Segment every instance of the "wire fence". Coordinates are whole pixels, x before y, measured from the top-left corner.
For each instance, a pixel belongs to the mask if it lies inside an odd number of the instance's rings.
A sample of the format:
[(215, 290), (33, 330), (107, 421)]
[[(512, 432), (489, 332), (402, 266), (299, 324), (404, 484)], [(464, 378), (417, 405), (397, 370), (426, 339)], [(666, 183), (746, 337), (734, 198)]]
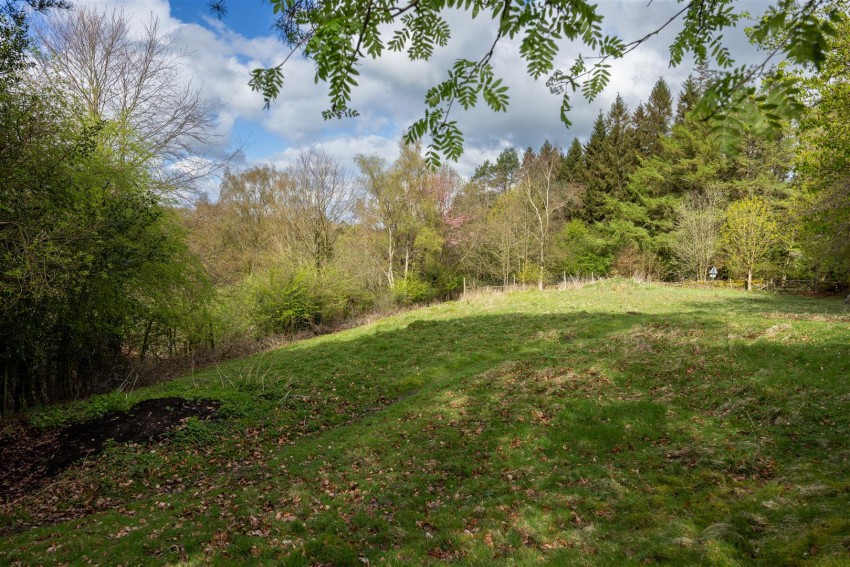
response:
[[(579, 288), (583, 286), (605, 280), (607, 278), (595, 275), (572, 276), (564, 274), (560, 280), (554, 283), (550, 280), (541, 284), (537, 282), (516, 282), (505, 285), (484, 284), (473, 280), (464, 280), (463, 297), (468, 297), (479, 294), (516, 292), (537, 290), (544, 291), (560, 291)], [(829, 295), (847, 294), (850, 290), (848, 282), (833, 280), (804, 280), (779, 279), (775, 280), (753, 280), (753, 290), (787, 293)], [(698, 281), (694, 280), (666, 281), (650, 280), (642, 278), (633, 278), (644, 283), (652, 283), (664, 286), (711, 289), (746, 289), (746, 279), (725, 279)]]
[(556, 283), (547, 282), (542, 284), (538, 282), (517, 282), (505, 285), (498, 285), (482, 284), (478, 282), (464, 279), (463, 293), (462, 297), (467, 298), (478, 294), (503, 293), (536, 290), (543, 291), (561, 291), (569, 289), (577, 289), (586, 285), (604, 280), (605, 278), (592, 274), (589, 276), (570, 276), (564, 275), (562, 279)]
[[(775, 280), (752, 280), (754, 290), (805, 294), (846, 294), (850, 289), (848, 282), (832, 280), (802, 280), (779, 279)], [(696, 281), (687, 280), (672, 282), (658, 282), (664, 285), (675, 287), (711, 288), (746, 289), (746, 280), (740, 279), (725, 279), (721, 280)]]

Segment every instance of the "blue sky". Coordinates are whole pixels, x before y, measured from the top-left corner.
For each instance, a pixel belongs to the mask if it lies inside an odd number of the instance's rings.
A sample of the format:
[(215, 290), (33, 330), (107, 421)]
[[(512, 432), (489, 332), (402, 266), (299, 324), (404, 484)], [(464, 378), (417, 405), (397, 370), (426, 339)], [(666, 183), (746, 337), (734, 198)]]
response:
[[(222, 155), (241, 147), (236, 167), (265, 162), (285, 168), (303, 147), (321, 148), (337, 157), (349, 169), (356, 153), (377, 154), (390, 160), (397, 155), (397, 144), (405, 128), (422, 113), (425, 91), (441, 79), (456, 57), (476, 55), (493, 35), (493, 23), (485, 18), (472, 21), (463, 13), (451, 13), (447, 16), (454, 32), (448, 47), (438, 50), (431, 62), (409, 62), (403, 54), (389, 54), (378, 61), (367, 61), (362, 65), (360, 86), (354, 92), (352, 105), (362, 113), (359, 118), (325, 122), (319, 113), (326, 108), (326, 86), (314, 84), (311, 63), (295, 57), (284, 67), (285, 79), (282, 94), (269, 110), (263, 110), (263, 99), (247, 87), (251, 69), (277, 64), (287, 51), (274, 34), (272, 9), (265, 0), (228, 0), (228, 14), (221, 21), (208, 11), (208, 0), (75, 0), (79, 4), (101, 9), (121, 8), (139, 28), (151, 17), (159, 18), (163, 29), (177, 38), (176, 46), (185, 52), (185, 80), (202, 89), (205, 95), (221, 102), (218, 143), (211, 153)], [(613, 63), (611, 84), (594, 103), (585, 103), (576, 97), (570, 130), (559, 122), (559, 97), (549, 94), (544, 78), (536, 82), (527, 76), (515, 42), (502, 41), (492, 59), (498, 75), (504, 76), (511, 97), (508, 112), (496, 114), (483, 107), (453, 115), (466, 135), (466, 152), (455, 166), (466, 177), (485, 159), (492, 159), (505, 147), (539, 147), (546, 138), (564, 147), (575, 137), (586, 140), (599, 109), (605, 110), (619, 93), (631, 108), (646, 98), (658, 77), (663, 75), (675, 93), (691, 69), (689, 64), (675, 69), (668, 68), (667, 47), (672, 37), (672, 29), (630, 54), (626, 60)], [(664, 21), (682, 5), (669, 0), (601, 0), (599, 9), (605, 17), (606, 31), (617, 33), (625, 40), (638, 38)], [(751, 61), (755, 55), (739, 30), (728, 34), (730, 47), (741, 62)], [(565, 68), (580, 51), (567, 43), (555, 63)], [(741, 7), (758, 14), (767, 4), (760, 0), (742, 0)]]

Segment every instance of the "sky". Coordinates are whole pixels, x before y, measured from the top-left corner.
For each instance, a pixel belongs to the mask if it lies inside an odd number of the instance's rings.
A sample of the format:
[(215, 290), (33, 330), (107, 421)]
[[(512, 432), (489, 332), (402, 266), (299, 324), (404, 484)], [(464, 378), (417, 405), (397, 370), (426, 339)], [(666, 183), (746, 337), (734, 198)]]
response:
[[(135, 27), (141, 28), (152, 16), (159, 19), (162, 29), (176, 38), (175, 46), (184, 52), (184, 80), (201, 89), (205, 96), (220, 102), (217, 143), (203, 151), (216, 156), (234, 155), (233, 168), (270, 163), (284, 169), (302, 149), (319, 148), (335, 156), (343, 166), (353, 171), (355, 154), (377, 154), (391, 162), (398, 154), (398, 143), (406, 127), (422, 115), (426, 90), (443, 79), (452, 62), (460, 56), (477, 59), (492, 41), (495, 25), (487, 18), (471, 19), (465, 13), (453, 12), (446, 15), (453, 32), (448, 46), (438, 49), (430, 62), (410, 62), (405, 54), (387, 53), (379, 60), (367, 60), (361, 65), (359, 86), (354, 89), (352, 107), (361, 112), (359, 117), (324, 122), (320, 112), (327, 108), (327, 86), (314, 83), (312, 62), (293, 57), (284, 68), (284, 85), (280, 97), (265, 111), (262, 96), (250, 90), (248, 83), (252, 69), (277, 65), (288, 51), (273, 31), (273, 12), (266, 0), (227, 0), (228, 13), (220, 20), (208, 10), (208, 0), (75, 0), (76, 4), (102, 10), (123, 9)], [(576, 93), (569, 130), (559, 120), (560, 97), (550, 94), (543, 78), (536, 81), (529, 77), (518, 50), (518, 41), (501, 40), (492, 59), (496, 74), (510, 87), (507, 113), (493, 113), (483, 104), (469, 111), (452, 111), (466, 139), (464, 156), (453, 166), (466, 178), (486, 159), (493, 160), (505, 147), (538, 148), (546, 140), (566, 148), (575, 136), (585, 142), (595, 119), (620, 94), (631, 109), (647, 98), (656, 80), (663, 75), (675, 95), (692, 68), (691, 61), (677, 68), (669, 68), (668, 46), (676, 30), (673, 26), (611, 66), (612, 81), (596, 100), (588, 104)], [(667, 20), (682, 5), (672, 0), (600, 0), (599, 11), (604, 15), (603, 30), (628, 41), (641, 37)], [(740, 28), (726, 33), (726, 42), (739, 64), (759, 58)], [(578, 53), (588, 51), (564, 42), (555, 67), (567, 68)], [(761, 0), (740, 0), (740, 8), (760, 15), (768, 3)]]

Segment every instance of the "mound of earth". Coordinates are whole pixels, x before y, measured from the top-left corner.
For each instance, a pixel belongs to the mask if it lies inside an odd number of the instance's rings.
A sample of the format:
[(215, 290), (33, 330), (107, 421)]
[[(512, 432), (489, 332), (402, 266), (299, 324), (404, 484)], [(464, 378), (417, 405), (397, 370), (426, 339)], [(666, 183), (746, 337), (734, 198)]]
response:
[(142, 443), (158, 439), (183, 424), (190, 416), (206, 420), (215, 414), (220, 404), (210, 400), (190, 400), (174, 397), (145, 400), (137, 404), (127, 411), (110, 412), (99, 418), (72, 424), (56, 429), (40, 430), (22, 426), (13, 427), (0, 436), (0, 502), (10, 502), (41, 486), (80, 459), (94, 456), (103, 451), (106, 441), (110, 439), (117, 443)]

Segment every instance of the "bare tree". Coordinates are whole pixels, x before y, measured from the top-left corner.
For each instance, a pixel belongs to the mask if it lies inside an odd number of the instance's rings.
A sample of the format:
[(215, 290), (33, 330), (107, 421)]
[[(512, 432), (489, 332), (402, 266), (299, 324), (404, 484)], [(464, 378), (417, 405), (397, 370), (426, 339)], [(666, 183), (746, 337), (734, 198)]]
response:
[(292, 253), (299, 248), (306, 253), (307, 260), (320, 272), (334, 257), (336, 243), (351, 215), (353, 203), (353, 186), (346, 172), (334, 158), (322, 150), (303, 150), (295, 162), (287, 171), (290, 182), (287, 186), (288, 190), (284, 196), (280, 213), (286, 220), (278, 237)]
[(528, 261), (528, 252), (531, 247), (534, 221), (525, 201), (526, 196), (516, 188), (499, 195), (487, 216), (487, 239), (482, 243), (487, 256), (492, 262), (492, 273), (499, 276), (506, 287), (510, 282), (510, 275), (518, 273)]
[(114, 126), (114, 143), (124, 159), (143, 161), (156, 176), (163, 192), (189, 189), (221, 167), (221, 160), (211, 159), (202, 151), (216, 140), (215, 115), (221, 105), (205, 98), (200, 89), (182, 77), (186, 53), (175, 49), (176, 36), (163, 34), (158, 19), (152, 17), (138, 36), (131, 31), (129, 18), (121, 11), (102, 12), (92, 8), (79, 7), (73, 10), (55, 12), (36, 30), (40, 46), (39, 66), (44, 78), (82, 107), (90, 120), (107, 121)]
[(532, 233), (537, 245), (539, 269), (538, 282), (538, 288), (543, 290), (544, 278), (546, 266), (546, 254), (551, 238), (554, 213), (565, 205), (568, 201), (568, 186), (558, 180), (558, 175), (561, 166), (562, 158), (559, 149), (546, 144), (539, 155), (531, 159), (526, 165), (524, 176), (520, 182), (520, 186), (533, 213), (536, 220), (536, 229)]
[(366, 194), (359, 204), (358, 214), (367, 226), (377, 233), (383, 233), (385, 240), (380, 241), (379, 248), (383, 249), (384, 263), (384, 272), (387, 279), (387, 284), (392, 289), (395, 285), (395, 277), (394, 266), (397, 247), (397, 199), (390, 198), (391, 194), (391, 187), (390, 176), (386, 166), (385, 160), (377, 156), (356, 155), (355, 160), (360, 171), (360, 177), (359, 182)]
[(274, 261), (272, 257), (280, 228), (280, 212), (290, 181), (286, 175), (270, 166), (255, 166), (246, 170), (237, 172), (225, 171), (220, 189), (219, 199), (215, 204), (198, 203), (195, 208), (196, 221), (191, 232), (193, 247), (204, 259), (207, 266), (218, 279), (231, 282), (243, 275), (256, 272), (269, 266)]
[(719, 249), (721, 230), (723, 222), (721, 197), (718, 192), (709, 190), (704, 193), (691, 195), (676, 211), (676, 227), (672, 244), (672, 250), (680, 267), (680, 275), (694, 277), (701, 282), (705, 281), (712, 262)]

